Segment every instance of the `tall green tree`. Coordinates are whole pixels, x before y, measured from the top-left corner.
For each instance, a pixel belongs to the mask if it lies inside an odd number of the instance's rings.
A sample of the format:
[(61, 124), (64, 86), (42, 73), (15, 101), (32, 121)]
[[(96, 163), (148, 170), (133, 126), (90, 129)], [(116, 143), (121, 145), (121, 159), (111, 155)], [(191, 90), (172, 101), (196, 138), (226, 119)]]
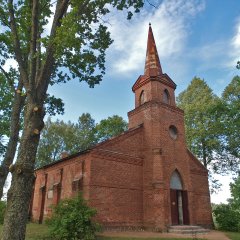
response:
[(234, 164), (239, 164), (240, 154), (240, 136), (239, 132), (240, 128), (240, 77), (236, 75), (225, 89), (222, 95), (223, 102), (226, 109), (224, 113), (224, 119), (223, 119), (225, 130), (225, 137), (223, 140), (223, 142), (225, 146), (227, 151), (234, 157), (231, 158), (239, 161)]
[(36, 163), (36, 167), (40, 167), (60, 159), (61, 153), (66, 152), (70, 154), (85, 150), (90, 147), (96, 143), (95, 130), (95, 122), (89, 113), (83, 113), (79, 118), (76, 124), (69, 121), (67, 123), (58, 120), (53, 123), (50, 118), (46, 121), (44, 129), (43, 129), (38, 149)]
[(87, 149), (91, 147), (98, 142), (98, 140), (96, 136), (96, 126), (95, 121), (91, 116), (89, 113), (83, 113), (78, 119), (78, 121), (76, 125), (77, 132), (75, 141), (75, 147), (76, 145), (75, 151), (82, 151)]
[[(1, 66), (0, 69), (0, 81), (1, 85), (0, 96), (0, 122), (1, 120), (0, 131), (1, 140), (0, 147), (0, 154), (2, 154), (2, 159), (0, 167), (0, 200), (3, 195), (3, 190), (7, 176), (9, 172), (9, 167), (13, 162), (15, 155), (18, 143), (19, 143), (20, 131), (23, 125), (23, 111), (25, 103), (26, 95), (23, 90), (23, 84), (18, 74), (15, 69), (11, 68), (7, 73)], [(51, 115), (62, 114), (64, 110), (64, 105), (61, 99), (51, 96), (47, 94), (47, 99), (46, 97), (45, 104), (46, 112)]]
[(186, 137), (188, 146), (193, 153), (200, 159), (205, 167), (209, 169), (213, 169), (214, 172), (220, 172), (226, 167), (222, 160), (223, 158), (220, 153), (222, 152), (221, 138), (223, 134), (222, 117), (222, 113), (223, 105), (220, 98), (215, 95), (212, 90), (205, 81), (199, 78), (195, 77), (185, 91), (181, 92), (177, 98), (177, 104), (180, 108), (184, 110), (185, 114), (185, 119)]
[[(86, 81), (91, 87), (100, 82), (105, 71), (104, 63), (106, 50), (112, 42), (110, 35), (105, 25), (104, 16), (113, 8), (122, 9), (132, 7), (137, 11), (144, 5), (142, 0), (133, 1), (127, 0), (119, 1), (99, 0), (95, 1), (75, 0), (71, 1), (67, 0), (59, 0), (52, 2), (48, 0), (30, 0), (16, 1), (10, 0), (6, 1), (0, 0), (0, 23), (3, 30), (0, 34), (0, 60), (2, 65), (8, 58), (13, 58), (17, 61), (19, 74), (19, 81), (23, 86), (23, 90), (26, 94), (23, 131), (19, 147), (17, 160), (15, 165), (11, 167), (12, 177), (11, 187), (8, 192), (8, 200), (2, 236), (3, 240), (9, 239), (13, 240), (25, 239), (25, 234), (28, 208), (31, 196), (32, 187), (34, 179), (34, 171), (35, 159), (41, 131), (44, 125), (43, 120), (45, 114), (44, 107), (44, 103), (46, 99), (48, 86), (53, 83), (69, 80), (73, 78), (77, 78), (81, 81)], [(50, 29), (50, 33), (46, 36), (46, 28), (48, 27), (49, 17), (53, 15), (53, 18)], [(132, 17), (130, 12), (127, 17)], [(63, 72), (63, 68), (69, 69)]]
[(15, 69), (10, 68), (10, 71), (6, 72), (2, 67), (0, 67), (1, 73), (1, 90), (4, 92), (1, 92), (1, 99), (0, 103), (3, 123), (1, 121), (0, 135), (5, 137), (3, 139), (9, 139), (4, 142), (8, 142), (4, 145), (3, 154), (3, 158), (1, 162), (0, 169), (0, 199), (3, 195), (3, 190), (7, 176), (9, 172), (9, 167), (13, 162), (19, 140), (19, 133), (21, 128), (22, 120), (21, 122), (22, 116), (21, 114), (22, 112), (25, 100), (25, 95), (22, 91), (23, 87), (23, 83), (21, 78)]
[(0, 87), (1, 85), (0, 92), (0, 133), (2, 136), (7, 135), (5, 136), (9, 136), (10, 122), (10, 117), (12, 104), (14, 93), (14, 91), (10, 88), (9, 84), (6, 79), (6, 78), (2, 72), (0, 72)]
[(126, 121), (121, 117), (117, 115), (113, 115), (112, 117), (109, 117), (106, 119), (101, 120), (99, 124), (97, 124), (96, 129), (97, 138), (99, 142), (103, 141), (118, 135), (127, 130), (128, 129), (128, 125)]
[(101, 120), (99, 124), (96, 125), (94, 120), (89, 113), (83, 113), (79, 118), (77, 123), (73, 123), (69, 121), (66, 123), (63, 121), (58, 121), (52, 122), (50, 118), (46, 121), (45, 126), (42, 132), (37, 154), (36, 165), (37, 168), (55, 161), (60, 159), (61, 153), (66, 152), (69, 154), (71, 154), (82, 151), (88, 149), (98, 143), (120, 134), (127, 129), (127, 124), (122, 117), (115, 115), (106, 119)]

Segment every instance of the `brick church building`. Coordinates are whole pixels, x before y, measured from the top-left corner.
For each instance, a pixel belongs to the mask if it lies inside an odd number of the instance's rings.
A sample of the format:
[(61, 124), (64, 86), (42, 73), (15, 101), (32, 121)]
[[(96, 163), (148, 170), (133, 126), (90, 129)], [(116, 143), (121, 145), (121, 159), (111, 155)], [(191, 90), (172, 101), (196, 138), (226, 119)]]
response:
[(36, 170), (36, 178), (33, 197), (30, 209), (32, 219), (40, 223), (51, 213), (50, 205), (58, 203), (60, 199), (69, 198), (81, 190), (88, 204), (97, 210), (96, 220), (106, 227), (122, 227), (145, 228), (165, 230), (172, 225), (199, 225), (211, 228), (212, 221), (208, 180), (208, 171), (188, 149), (186, 143), (184, 125), (184, 112), (176, 106), (174, 92), (177, 86), (170, 77), (162, 71), (151, 26), (149, 26), (147, 49), (144, 74), (139, 76), (132, 88), (135, 95), (135, 108), (128, 113), (129, 123), (129, 129), (120, 135), (97, 145), (91, 149), (68, 156), (64, 156), (58, 161)]

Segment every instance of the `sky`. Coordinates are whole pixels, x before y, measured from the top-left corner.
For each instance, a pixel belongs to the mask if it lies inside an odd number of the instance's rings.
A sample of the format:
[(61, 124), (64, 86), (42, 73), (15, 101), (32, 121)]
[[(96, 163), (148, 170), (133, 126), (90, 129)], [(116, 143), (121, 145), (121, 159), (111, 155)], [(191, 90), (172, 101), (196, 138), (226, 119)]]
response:
[[(108, 26), (114, 41), (106, 54), (106, 74), (100, 84), (91, 89), (84, 83), (80, 83), (76, 81), (71, 81), (66, 84), (56, 85), (49, 88), (49, 92), (57, 97), (62, 98), (65, 104), (65, 115), (56, 117), (59, 119), (76, 122), (78, 118), (82, 113), (89, 112), (94, 119), (98, 122), (102, 119), (116, 114), (121, 116), (127, 121), (127, 112), (134, 108), (134, 95), (131, 88), (137, 79), (139, 75), (143, 74), (147, 42), (148, 24), (151, 22), (160, 59), (163, 72), (168, 74), (177, 85), (175, 93), (176, 97), (182, 91), (186, 89), (193, 77), (196, 76), (204, 79), (213, 90), (215, 94), (220, 96), (226, 86), (229, 84), (233, 77), (239, 73), (235, 66), (240, 55), (240, 0), (165, 0), (161, 1), (153, 0), (148, 0), (156, 6), (156, 8), (147, 3), (140, 13), (134, 15), (131, 21), (126, 20), (126, 12), (120, 12), (114, 11), (109, 14), (108, 19)], [(229, 194), (228, 186), (229, 182), (229, 177), (220, 177), (224, 185), (223, 191), (216, 195), (212, 195), (212, 201), (216, 202), (225, 201)]]
[[(85, 112), (89, 112), (96, 121), (100, 120), (114, 114), (118, 114), (127, 120), (127, 112), (134, 108), (134, 95), (130, 89), (140, 74), (143, 74), (147, 40), (148, 24), (151, 22), (160, 59), (163, 71), (169, 75), (177, 85), (175, 95), (177, 96), (181, 91), (185, 90), (194, 76), (202, 78), (206, 81), (216, 94), (220, 96), (224, 89), (238, 72), (235, 66), (240, 53), (240, 4), (239, 0), (175, 0), (155, 1), (150, 1), (157, 4), (157, 9), (147, 4), (145, 8), (130, 21), (126, 20), (126, 13), (113, 11), (108, 17), (109, 24), (108, 26), (114, 41), (110, 48), (107, 50), (106, 63), (106, 74), (100, 84), (91, 89), (84, 83), (80, 83), (76, 80), (68, 83), (51, 87), (49, 92), (63, 99), (65, 104), (65, 112), (64, 116), (58, 116), (58, 118), (76, 121), (79, 116)], [(161, 1), (161, 5), (156, 3)]]

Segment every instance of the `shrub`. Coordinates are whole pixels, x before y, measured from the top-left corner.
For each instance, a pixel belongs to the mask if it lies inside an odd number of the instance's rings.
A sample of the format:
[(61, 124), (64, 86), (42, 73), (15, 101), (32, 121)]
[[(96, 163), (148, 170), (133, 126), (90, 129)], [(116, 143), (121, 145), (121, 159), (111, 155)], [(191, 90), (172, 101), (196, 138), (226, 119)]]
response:
[(96, 215), (96, 210), (89, 208), (86, 203), (80, 194), (75, 197), (71, 199), (65, 199), (61, 201), (58, 205), (53, 207), (53, 214), (51, 218), (46, 221), (46, 223), (50, 228), (50, 232), (54, 239), (69, 240), (90, 240), (95, 239), (95, 234), (99, 229), (99, 225), (92, 221), (92, 217)]
[(216, 219), (217, 224), (219, 229), (229, 231), (240, 231), (240, 214), (236, 209), (232, 208), (231, 204), (230, 203), (228, 204), (223, 204), (217, 205), (213, 211), (214, 214)]
[(0, 201), (0, 224), (3, 224), (4, 220), (4, 216), (6, 208), (6, 202), (2, 201)]

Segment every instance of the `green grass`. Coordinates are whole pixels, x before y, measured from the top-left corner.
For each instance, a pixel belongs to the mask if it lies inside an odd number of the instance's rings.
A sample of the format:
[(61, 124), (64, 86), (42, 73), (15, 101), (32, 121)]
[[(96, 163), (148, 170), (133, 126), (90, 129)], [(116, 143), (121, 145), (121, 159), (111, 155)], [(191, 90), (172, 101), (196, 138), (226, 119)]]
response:
[[(49, 233), (48, 228), (46, 225), (42, 224), (37, 224), (31, 223), (27, 225), (26, 240), (47, 240), (47, 236), (49, 236)], [(179, 240), (179, 238), (142, 238), (124, 237), (108, 237), (98, 236), (97, 239), (100, 240)], [(0, 236), (1, 238), (2, 227), (0, 224)], [(188, 238), (181, 238), (181, 240), (191, 240)]]
[[(31, 223), (27, 225), (26, 238), (26, 240), (40, 240), (45, 238), (48, 234), (48, 229), (46, 225), (42, 224), (37, 224)], [(2, 228), (2, 224), (0, 227), (0, 238), (1, 236)]]
[[(96, 239), (103, 240), (191, 240), (191, 238), (141, 238), (125, 237), (99, 237)], [(194, 238), (194, 240), (201, 240), (202, 239), (197, 238), (198, 239)], [(202, 240), (205, 240), (203, 238)]]
[(240, 240), (240, 232), (225, 232), (226, 235), (232, 240)]
[[(46, 225), (42, 224), (37, 224), (31, 223), (27, 225), (27, 227), (26, 240), (39, 240), (48, 239), (45, 237), (47, 237), (49, 233), (48, 228)], [(101, 240), (179, 240), (179, 238), (143, 238), (123, 237), (104, 237), (100, 236), (96, 239)], [(240, 240), (240, 233), (234, 232), (225, 232), (226, 235), (232, 240)], [(181, 238), (181, 240), (191, 240), (188, 238)], [(0, 234), (2, 230), (2, 226), (0, 226)], [(0, 236), (1, 238), (1, 233)]]

